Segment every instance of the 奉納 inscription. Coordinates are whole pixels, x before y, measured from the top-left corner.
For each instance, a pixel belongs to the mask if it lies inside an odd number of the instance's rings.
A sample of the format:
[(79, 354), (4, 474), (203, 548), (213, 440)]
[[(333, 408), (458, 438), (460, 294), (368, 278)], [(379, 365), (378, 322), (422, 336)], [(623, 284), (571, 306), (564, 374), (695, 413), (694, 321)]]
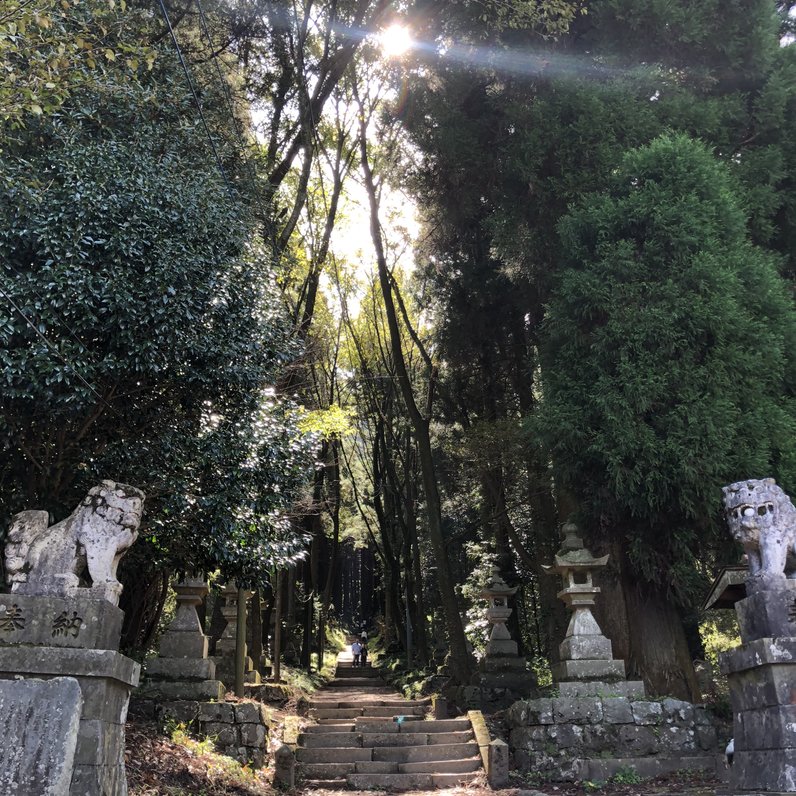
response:
[(78, 616), (75, 610), (70, 618), (68, 611), (64, 611), (54, 619), (52, 626), (52, 637), (70, 635), (70, 632), (75, 639), (79, 634), (82, 624), (82, 618)]
[(12, 632), (23, 629), (26, 621), (21, 610), (17, 604), (13, 604), (4, 615), (0, 615), (0, 632)]

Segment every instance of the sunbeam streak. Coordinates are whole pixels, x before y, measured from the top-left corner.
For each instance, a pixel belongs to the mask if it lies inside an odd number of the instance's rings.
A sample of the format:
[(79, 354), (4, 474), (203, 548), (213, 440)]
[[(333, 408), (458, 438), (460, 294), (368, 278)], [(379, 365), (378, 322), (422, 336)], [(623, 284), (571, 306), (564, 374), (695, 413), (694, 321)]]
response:
[[(403, 54), (411, 50), (426, 55), (441, 65), (448, 62), (467, 68), (492, 70), (501, 74), (527, 77), (608, 79), (630, 74), (636, 70), (609, 66), (602, 64), (587, 55), (581, 56), (566, 55), (545, 50), (515, 49), (487, 47), (456, 43), (426, 42), (412, 38), (404, 26), (393, 26), (375, 38), (388, 57)], [(347, 27), (338, 27), (335, 32), (341, 37), (361, 41), (374, 36), (372, 31)], [(387, 32), (399, 29), (403, 32), (400, 49), (387, 51), (384, 42), (388, 41)]]

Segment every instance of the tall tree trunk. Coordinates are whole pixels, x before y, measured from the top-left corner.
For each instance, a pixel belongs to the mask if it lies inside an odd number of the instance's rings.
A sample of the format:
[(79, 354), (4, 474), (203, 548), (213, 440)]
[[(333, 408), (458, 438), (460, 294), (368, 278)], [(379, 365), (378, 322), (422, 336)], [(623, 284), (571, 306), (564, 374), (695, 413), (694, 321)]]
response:
[(682, 622), (675, 606), (654, 585), (640, 582), (634, 574), (621, 541), (613, 539), (607, 550), (612, 555), (606, 571), (597, 576), (602, 592), (598, 597), (595, 614), (605, 635), (612, 641), (614, 657), (625, 660), (629, 678), (643, 678), (650, 695), (669, 695), (688, 701), (699, 701), (701, 697)]
[(434, 465), (428, 419), (421, 414), (415, 399), (404, 356), (403, 346), (381, 234), (378, 199), (368, 157), (366, 120), (363, 115), (360, 122), (360, 149), (362, 170), (370, 209), (370, 231), (376, 255), (380, 285), (390, 337), (390, 348), (401, 392), (417, 442), (430, 541), (435, 555), (440, 595), (445, 618), (451, 673), (458, 683), (469, 683), (473, 663), (468, 651), (447, 554), (442, 525), (441, 505)]
[(385, 566), (384, 577), (384, 639), (385, 647), (389, 647), (396, 639), (395, 630), (396, 625), (395, 620), (394, 602), (392, 596), (397, 587), (394, 583), (391, 571)]
[(413, 579), (416, 593), (416, 601), (415, 642), (420, 660), (423, 664), (427, 664), (430, 658), (429, 654), (426, 621), (426, 603), (424, 594), (422, 568), (416, 522), (414, 521), (409, 525), (410, 537)]
[(340, 488), (339, 465), (339, 442), (335, 440), (330, 443), (331, 465), (328, 481), (333, 502), (332, 511), (333, 536), (325, 586), (322, 596), (318, 627), (319, 670), (323, 667), (323, 661), (326, 644), (326, 628), (333, 587), (338, 570), (337, 562), (339, 545), (340, 525)]
[(249, 655), (253, 659), (255, 667), (259, 672), (261, 666), (263, 651), (263, 633), (261, 600), (261, 594), (259, 589), (254, 589), (250, 604), (249, 619), (250, 636), (249, 649)]
[[(309, 567), (305, 565), (304, 574), (305, 596), (304, 629), (301, 663), (309, 672), (311, 669), (311, 658), (313, 633), (314, 607), (313, 603), (319, 587), (319, 549), (323, 533), (320, 514), (319, 515), (325, 472), (323, 467), (316, 469), (314, 476), (312, 512), (303, 518), (304, 528), (311, 538)], [(327, 443), (323, 442), (318, 460), (325, 461), (327, 450)]]
[[(517, 536), (508, 513), (506, 502), (502, 467), (496, 466), (483, 469), (481, 475), (484, 512), (489, 515), (487, 521), (494, 532), (494, 547), (497, 558), (497, 565), (502, 576), (511, 587), (521, 583), (516, 567), (510, 539)], [(522, 596), (518, 594), (509, 602), (513, 610), (506, 625), (512, 637), (517, 642), (519, 654), (525, 655), (524, 642), (522, 637), (517, 606)]]
[(285, 612), (285, 624), (287, 637), (290, 638), (296, 623), (295, 613), (296, 608), (297, 569), (295, 564), (290, 564), (287, 569), (286, 576), (286, 582), (287, 596)]
[(282, 570), (277, 570), (275, 581), (274, 594), (274, 623), (273, 646), (272, 669), (272, 678), (276, 683), (281, 681), (282, 634), (283, 606), (283, 588), (284, 574)]

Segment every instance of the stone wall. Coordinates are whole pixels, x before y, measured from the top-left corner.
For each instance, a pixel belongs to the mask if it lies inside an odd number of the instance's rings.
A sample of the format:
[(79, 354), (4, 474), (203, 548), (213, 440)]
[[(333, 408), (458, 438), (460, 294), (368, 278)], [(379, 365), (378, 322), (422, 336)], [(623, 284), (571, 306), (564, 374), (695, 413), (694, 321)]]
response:
[(270, 729), (270, 710), (259, 702), (213, 702), (175, 701), (163, 703), (145, 699), (133, 699), (130, 710), (136, 714), (153, 719), (163, 724), (170, 720), (185, 725), (188, 732), (203, 738), (208, 737), (212, 739), (218, 751), (254, 768), (260, 768), (265, 764), (267, 753), (267, 742)]
[[(636, 763), (637, 773), (648, 776), (677, 768), (715, 768), (715, 760), (727, 739), (719, 736), (717, 724), (705, 708), (675, 699), (637, 700), (623, 696), (597, 696), (590, 697), (555, 697), (515, 702), (506, 713), (506, 723), (510, 730), (510, 745), (516, 768), (522, 772), (536, 772), (551, 780), (569, 781), (596, 778), (595, 772), (611, 772), (610, 759), (622, 760), (622, 767)], [(662, 760), (673, 761), (674, 765), (662, 766)]]

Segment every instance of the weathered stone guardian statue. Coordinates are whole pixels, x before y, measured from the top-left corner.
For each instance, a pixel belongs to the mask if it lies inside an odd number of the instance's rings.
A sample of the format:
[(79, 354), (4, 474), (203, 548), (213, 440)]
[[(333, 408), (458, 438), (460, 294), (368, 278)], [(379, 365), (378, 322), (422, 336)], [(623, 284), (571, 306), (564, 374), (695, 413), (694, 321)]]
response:
[(733, 712), (734, 752), (732, 783), (737, 793), (796, 793), (796, 704), (794, 700), (796, 677), (796, 567), (793, 557), (796, 553), (796, 510), (787, 495), (770, 479), (736, 482), (722, 489), (730, 533), (743, 545), (748, 557), (747, 597), (735, 603), (743, 645), (722, 655), (720, 661), (722, 672), (727, 675)]
[[(124, 730), (130, 691), (139, 681), (140, 665), (118, 652), (123, 612), (117, 607), (122, 587), (115, 575), (120, 558), (136, 539), (146, 496), (136, 488), (103, 480), (65, 520), (49, 527), (46, 511), (24, 511), (13, 518), (5, 550), (6, 575), (10, 593), (0, 595), (0, 681), (11, 681), (0, 690), (5, 715), (19, 715), (24, 719), (3, 728), (9, 731), (0, 737), (0, 792), (32, 796), (124, 796), (127, 792), (124, 764)], [(61, 744), (44, 755), (40, 744), (31, 745), (29, 735), (35, 723), (42, 744)], [(22, 735), (14, 737), (15, 726)]]
[(12, 593), (45, 595), (74, 596), (79, 588), (81, 576), (86, 572), (90, 577), (93, 596), (102, 597), (117, 606), (122, 587), (116, 578), (117, 568), (123, 554), (135, 542), (143, 511), (144, 495), (140, 490), (106, 480), (92, 489), (73, 513), (61, 522), (48, 527), (48, 513), (44, 511), (23, 511), (13, 517), (8, 533), (5, 551), (6, 578)]
[(741, 543), (748, 558), (749, 574), (747, 580), (747, 593), (784, 585), (785, 579), (796, 579), (796, 510), (789, 498), (773, 479), (768, 479), (737, 482), (723, 488), (724, 502), (728, 525), (733, 538)]

